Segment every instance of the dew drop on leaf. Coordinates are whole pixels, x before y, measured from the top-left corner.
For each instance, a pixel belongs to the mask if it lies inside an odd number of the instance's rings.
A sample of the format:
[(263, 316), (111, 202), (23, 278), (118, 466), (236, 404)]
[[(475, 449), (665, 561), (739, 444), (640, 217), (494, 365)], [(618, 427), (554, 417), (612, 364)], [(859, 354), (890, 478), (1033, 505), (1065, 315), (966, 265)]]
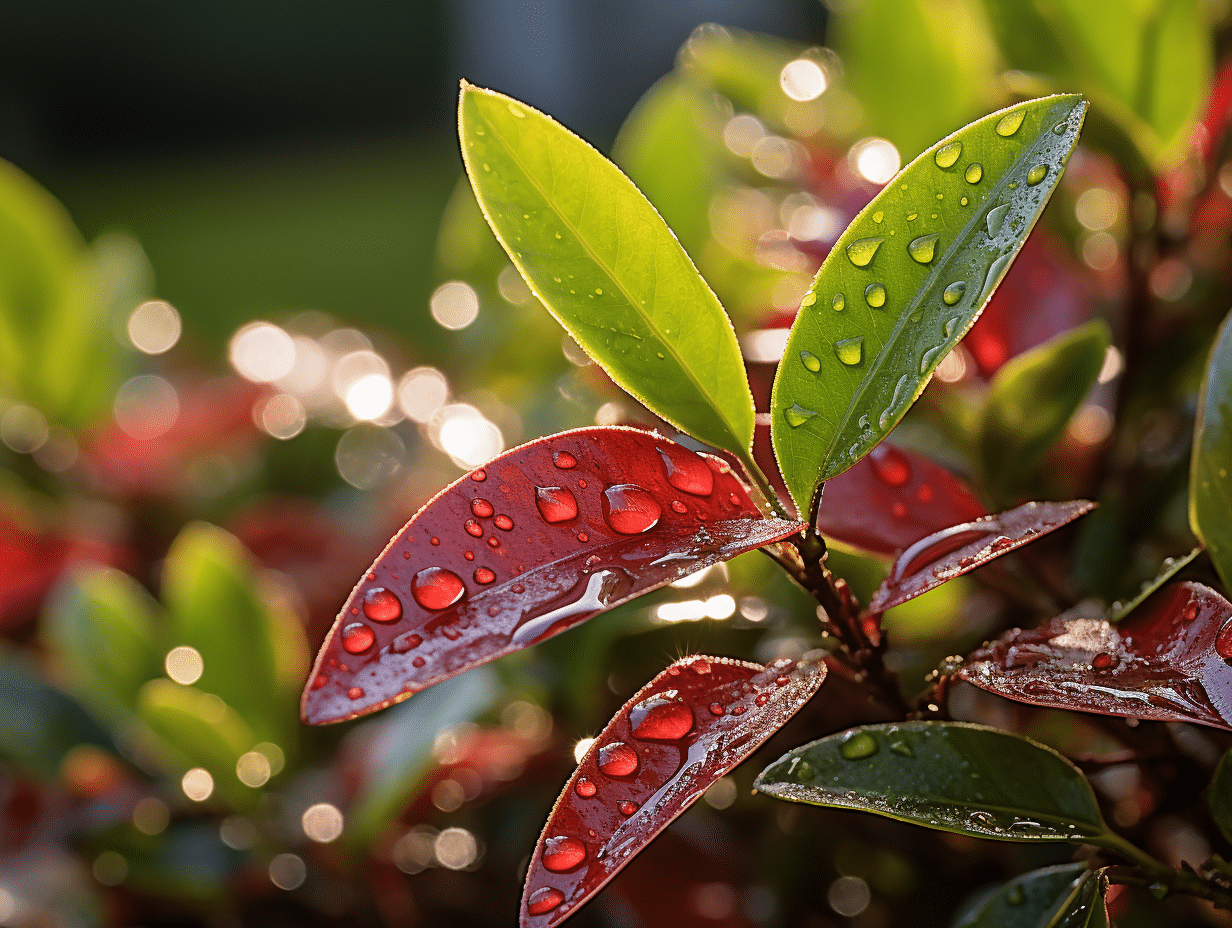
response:
[(1019, 130), (1025, 118), (1026, 112), (1026, 108), (1020, 108), (1007, 114), (998, 121), (995, 128), (996, 134), (1002, 137), (1011, 137)]
[(961, 154), (963, 145), (961, 141), (956, 141), (944, 146), (937, 150), (934, 156), (934, 160), (937, 166), (944, 169), (952, 167), (957, 161)]
[(999, 232), (1003, 224), (1006, 214), (1010, 208), (1008, 203), (995, 207), (989, 211), (986, 217), (986, 227), (990, 236), (996, 236)]
[(849, 735), (840, 746), (840, 753), (846, 760), (860, 760), (873, 756), (880, 749), (877, 741), (869, 732), (857, 731)]
[(949, 319), (944, 323), (943, 330), (944, 335), (947, 339), (951, 337), (961, 319), (958, 315)]
[(629, 777), (638, 770), (639, 762), (636, 751), (631, 747), (623, 742), (616, 741), (602, 746), (598, 753), (598, 769), (604, 774), (611, 777)]
[(466, 591), (462, 580), (454, 573), (446, 568), (430, 567), (419, 571), (412, 577), (411, 584), (412, 594), (418, 604), (425, 609), (438, 611), (448, 608), (462, 599)]
[[(948, 306), (956, 305), (962, 298), (966, 289), (966, 281), (955, 281), (948, 285), (943, 292), (942, 297), (943, 302)], [(947, 337), (951, 334), (947, 332)]]
[(375, 635), (372, 629), (362, 623), (353, 623), (344, 627), (342, 634), (342, 646), (349, 654), (360, 654), (371, 648), (375, 641)]
[(531, 915), (541, 915), (556, 909), (564, 900), (564, 894), (558, 889), (551, 887), (543, 887), (530, 894), (527, 903), (527, 913)]
[(489, 517), (493, 514), (494, 508), (490, 502), (481, 498), (476, 498), (471, 501), (471, 510), (474, 515), (480, 518), (485, 518)]
[(619, 803), (618, 807), (621, 814), (627, 817), (633, 815), (637, 810), (638, 806), (632, 802), (627, 800)]
[(555, 466), (561, 469), (571, 469), (577, 466), (577, 461), (574, 455), (567, 451), (556, 451), (553, 456), (553, 462)]
[(692, 729), (694, 722), (692, 711), (685, 703), (666, 694), (658, 694), (650, 697), (635, 705), (630, 711), (631, 732), (635, 738), (648, 741), (676, 741), (682, 738)]
[(492, 583), (495, 579), (495, 575), (493, 571), (484, 567), (480, 567), (475, 570), (473, 576), (475, 582), (486, 585)]
[(597, 788), (595, 784), (585, 777), (578, 779), (575, 785), (575, 791), (580, 797), (587, 798), (593, 797), (597, 792)]
[(813, 354), (806, 350), (800, 352), (801, 362), (806, 369), (815, 373), (819, 371), (821, 366), (820, 360)]
[(576, 517), (578, 513), (576, 498), (568, 488), (554, 487), (536, 487), (536, 503), (538, 510), (545, 521), (552, 524), (568, 521)]
[(817, 415), (817, 413), (797, 404), (792, 404), (794, 405), (784, 410), (784, 417), (790, 426), (794, 428), (801, 426), (810, 419)]
[(464, 530), (473, 537), (482, 537), (483, 533), (483, 528), (475, 519), (469, 519), (464, 524)]
[(1048, 165), (1043, 163), (1035, 165), (1031, 168), (1027, 175), (1027, 185), (1034, 186), (1042, 182), (1047, 175), (1048, 171)]
[(657, 447), (665, 470), (668, 482), (675, 488), (695, 496), (708, 496), (712, 492), (714, 479), (713, 472), (703, 459), (687, 449), (680, 446), (673, 445), (666, 447)]
[(865, 299), (868, 305), (873, 308), (880, 308), (884, 306), (886, 301), (886, 290), (883, 284), (874, 282), (865, 289)]
[(543, 866), (548, 870), (556, 873), (567, 872), (579, 866), (586, 859), (586, 848), (582, 841), (572, 836), (555, 836), (545, 840), (542, 858)]
[(856, 337), (837, 341), (834, 346), (835, 354), (842, 363), (849, 366), (854, 366), (861, 363), (863, 355), (863, 336)]
[(836, 293), (832, 301), (832, 308), (839, 313), (845, 309), (845, 296), (841, 293)]
[(402, 605), (396, 594), (389, 590), (381, 587), (374, 587), (365, 593), (362, 606), (365, 616), (371, 620), (384, 623), (391, 623), (400, 619), (402, 615)]
[(872, 261), (884, 238), (880, 237), (872, 237), (854, 241), (845, 249), (852, 264), (858, 267), (865, 267)]
[(939, 236), (939, 232), (919, 237), (911, 241), (908, 246), (908, 251), (913, 260), (921, 264), (928, 264), (934, 259), (936, 246)]
[(351, 700), (357, 700), (363, 698), (365, 691), (360, 687), (356, 686), (348, 689), (347, 694)]
[(609, 525), (618, 533), (626, 535), (636, 535), (647, 531), (657, 524), (661, 514), (661, 507), (655, 498), (646, 490), (634, 484), (622, 484), (608, 488), (604, 493), (603, 502), (604, 516)]
[(1099, 652), (1093, 656), (1091, 663), (1093, 668), (1099, 670), (1107, 669), (1112, 666), (1114, 659), (1110, 653), (1106, 652)]
[(514, 526), (513, 520), (508, 515), (500, 514), (495, 517), (494, 523), (498, 529), (505, 531), (510, 531)]
[(686, 514), (688, 510), (686, 505), (681, 500), (673, 500), (671, 503), (672, 510), (678, 514)]
[(980, 182), (983, 176), (983, 166), (978, 162), (973, 162), (969, 164), (964, 173), (964, 177), (967, 182), (974, 185)]
[(721, 716), (725, 714), (725, 708), (720, 702), (712, 702), (708, 708), (711, 714), (717, 716)]

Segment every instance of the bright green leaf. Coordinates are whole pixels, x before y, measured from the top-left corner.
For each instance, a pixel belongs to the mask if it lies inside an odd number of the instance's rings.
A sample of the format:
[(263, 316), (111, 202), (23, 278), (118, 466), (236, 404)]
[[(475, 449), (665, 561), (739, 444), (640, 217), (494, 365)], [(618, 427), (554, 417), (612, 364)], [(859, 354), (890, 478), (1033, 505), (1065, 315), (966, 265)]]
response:
[(613, 379), (661, 417), (696, 438), (749, 460), (753, 423), (753, 403), (734, 331), (720, 304), (664, 222), (628, 178), (587, 143), (545, 115), (509, 97), (463, 83), (459, 113), (463, 158), (483, 212), (516, 266), (541, 301)]
[(1232, 842), (1232, 749), (1224, 754), (1218, 765), (1208, 791), (1208, 802), (1213, 820), (1227, 841)]
[(1016, 841), (1080, 840), (1101, 836), (1107, 832), (1093, 792), (1079, 770), (1058, 753), (1023, 736), (967, 723), (908, 722), (863, 727), (827, 737), (795, 749), (764, 770), (755, 781), (754, 789), (790, 801), (870, 812), (911, 823), (977, 837)]
[(1232, 466), (1232, 313), (1223, 321), (1209, 358), (1206, 377), (1199, 400), (1191, 465), (1189, 500), (1189, 520), (1193, 531), (1205, 544), (1226, 588), (1232, 591), (1232, 483), (1228, 471)]
[(1087, 106), (1079, 97), (1068, 95), (1034, 100), (990, 115), (943, 139), (910, 164), (859, 214), (834, 246), (804, 299), (776, 377), (771, 407), (774, 447), (782, 473), (797, 505), (807, 512), (816, 485), (846, 470), (885, 437), (926, 385), (937, 365), (975, 321), (1045, 206), (1078, 139)]
[(1054, 866), (1022, 874), (976, 899), (952, 923), (951, 928), (1053, 928), (1101, 924), (1091, 921), (1080, 923), (1067, 921), (1082, 906), (1090, 906), (1092, 912), (1103, 909), (1102, 902), (1092, 905), (1098, 890), (1098, 875), (1079, 863)]
[(996, 374), (978, 426), (978, 453), (986, 489), (997, 504), (1016, 502), (1023, 484), (1061, 435), (1099, 375), (1110, 339), (1110, 331), (1104, 321), (1096, 320), (1057, 336), (1007, 362)]

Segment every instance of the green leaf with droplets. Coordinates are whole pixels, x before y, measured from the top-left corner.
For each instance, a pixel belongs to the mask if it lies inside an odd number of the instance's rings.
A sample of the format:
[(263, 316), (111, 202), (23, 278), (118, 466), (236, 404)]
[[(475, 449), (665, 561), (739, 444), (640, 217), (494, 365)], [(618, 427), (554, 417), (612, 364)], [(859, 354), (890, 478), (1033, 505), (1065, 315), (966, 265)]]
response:
[(968, 905), (952, 924), (951, 928), (1071, 928), (1108, 924), (1100, 887), (1100, 874), (1079, 863), (1054, 866), (1023, 874), (981, 895)]
[(1080, 771), (1058, 753), (1023, 736), (967, 723), (908, 722), (860, 727), (798, 747), (765, 769), (754, 782), (755, 790), (789, 801), (864, 811), (931, 828), (983, 838), (1014, 841), (1056, 841), (1097, 839), (1107, 833), (1095, 796)]
[(1192, 530), (1205, 544), (1226, 588), (1232, 590), (1232, 479), (1228, 476), (1232, 465), (1232, 313), (1224, 321), (1218, 333), (1208, 361), (1206, 376), (1199, 400), (1191, 465), (1189, 497), (1189, 519)]
[(977, 446), (984, 487), (997, 504), (1016, 502), (1028, 477), (1059, 438), (1095, 382), (1102, 367), (1110, 338), (1108, 326), (1100, 319), (1063, 333), (1009, 361), (997, 371), (977, 427)]
[[(776, 377), (771, 407), (773, 443), (782, 474), (796, 504), (806, 512), (817, 485), (849, 468), (886, 436), (925, 386), (938, 364), (975, 321), (1043, 210), (1079, 137), (1087, 104), (1074, 94), (1033, 100), (987, 116), (935, 144), (910, 164), (859, 214), (834, 246), (804, 299)], [(801, 362), (806, 352), (822, 361), (818, 372)]]
[(663, 220), (628, 178), (591, 146), (547, 116), (512, 98), (464, 83), (460, 94), (459, 127), (464, 163), (484, 214), (509, 256), (540, 300), (617, 383), (658, 415), (695, 438), (749, 460), (755, 412), (736, 337), (723, 308)]

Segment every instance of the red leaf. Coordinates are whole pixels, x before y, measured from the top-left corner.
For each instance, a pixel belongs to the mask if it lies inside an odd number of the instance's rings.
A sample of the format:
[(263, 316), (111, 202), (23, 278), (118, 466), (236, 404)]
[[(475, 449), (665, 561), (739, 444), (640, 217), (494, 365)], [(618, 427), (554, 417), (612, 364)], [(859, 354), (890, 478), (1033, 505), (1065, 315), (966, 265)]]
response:
[(322, 647), (302, 699), (301, 717), (313, 724), (345, 720), (383, 708), (448, 677), (550, 637), (597, 614), (696, 571), (791, 535), (802, 527), (799, 523), (765, 519), (727, 464), (640, 429), (611, 427), (579, 429), (521, 445), (455, 482), (424, 506), (389, 544), (354, 589)]
[(1187, 582), (1166, 586), (1128, 619), (1114, 627), (1101, 608), (1078, 607), (1035, 630), (1013, 630), (971, 656), (957, 676), (977, 686), (1013, 700), (1043, 706), (1151, 720), (1194, 722), (1232, 731), (1232, 641), (1232, 604), (1212, 589), (1196, 582)]
[(767, 667), (720, 658), (692, 657), (676, 662), (639, 691), (609, 723), (588, 750), (554, 806), (531, 861), (523, 894), (521, 922), (523, 928), (556, 925), (590, 898), (660, 832), (720, 778), (758, 748), (816, 693), (827, 673), (821, 652), (812, 652), (796, 664), (784, 658)]
[(825, 536), (870, 552), (892, 556), (925, 536), (962, 521), (975, 520), (987, 513), (965, 484), (946, 469), (922, 455), (883, 442), (851, 468), (826, 482), (817, 520), (818, 528)]
[(1030, 502), (1005, 512), (954, 525), (921, 539), (903, 552), (895, 562), (889, 575), (873, 598), (869, 608), (874, 612), (881, 612), (905, 602), (946, 582), (971, 571), (1008, 552), (1059, 528), (1095, 508), (1097, 504), (1083, 500), (1062, 503)]

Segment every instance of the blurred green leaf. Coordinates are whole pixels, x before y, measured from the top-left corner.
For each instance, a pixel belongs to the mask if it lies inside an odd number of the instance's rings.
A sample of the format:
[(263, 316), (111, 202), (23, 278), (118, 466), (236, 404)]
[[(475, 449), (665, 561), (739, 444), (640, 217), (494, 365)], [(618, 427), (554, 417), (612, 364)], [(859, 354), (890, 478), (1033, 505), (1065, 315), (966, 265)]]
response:
[(1232, 313), (1220, 327), (1209, 357), (1206, 376), (1199, 399), (1191, 466), (1189, 494), (1189, 519), (1192, 530), (1205, 544), (1227, 590), (1232, 590), (1232, 481), (1227, 473), (1232, 464)]
[(773, 443), (781, 471), (797, 507), (806, 513), (817, 485), (852, 466), (888, 434), (927, 384), (936, 367), (978, 317), (1046, 205), (1077, 142), (1087, 107), (1080, 97), (1069, 95), (1035, 100), (989, 115), (940, 141), (904, 169), (853, 221), (833, 247), (804, 299), (777, 373), (771, 405)]
[(784, 65), (806, 52), (802, 47), (778, 38), (707, 23), (697, 29), (681, 49), (677, 69), (695, 85), (713, 89), (729, 100), (737, 110), (753, 113), (776, 127), (783, 128), (785, 114), (792, 101), (784, 94), (780, 82), (780, 75)]
[(219, 899), (243, 862), (244, 855), (229, 848), (220, 840), (218, 823), (211, 821), (173, 822), (165, 831), (153, 836), (140, 833), (129, 826), (123, 826), (96, 836), (91, 845), (98, 850), (109, 850), (122, 855), (127, 865), (127, 875), (123, 884), (131, 890), (168, 899), (191, 900), (199, 903)]
[(1095, 921), (1069, 921), (1081, 906), (1090, 906), (1091, 915), (1104, 908), (1102, 904), (1091, 905), (1098, 890), (1098, 877), (1082, 863), (1053, 866), (1020, 875), (976, 899), (953, 922), (951, 928), (1065, 928), (1108, 923)]
[(484, 213), (514, 263), (542, 301), (588, 353), (622, 386), (656, 413), (695, 438), (728, 450), (749, 462), (753, 424), (753, 404), (734, 330), (723, 309), (661, 218), (627, 178), (585, 142), (548, 117), (504, 95), (463, 84), (459, 116), (464, 161)]
[(788, 801), (864, 811), (948, 832), (1008, 841), (1050, 841), (1095, 839), (1107, 833), (1095, 796), (1079, 770), (1057, 752), (1021, 736), (982, 726), (962, 723), (910, 722), (860, 727), (798, 747), (765, 769), (755, 781), (754, 789)]
[(1010, 360), (996, 372), (978, 427), (979, 459), (984, 477), (983, 486), (997, 505), (1015, 503), (1023, 483), (1062, 434), (1097, 378), (1111, 337), (1107, 324), (1098, 319), (1058, 336)]

